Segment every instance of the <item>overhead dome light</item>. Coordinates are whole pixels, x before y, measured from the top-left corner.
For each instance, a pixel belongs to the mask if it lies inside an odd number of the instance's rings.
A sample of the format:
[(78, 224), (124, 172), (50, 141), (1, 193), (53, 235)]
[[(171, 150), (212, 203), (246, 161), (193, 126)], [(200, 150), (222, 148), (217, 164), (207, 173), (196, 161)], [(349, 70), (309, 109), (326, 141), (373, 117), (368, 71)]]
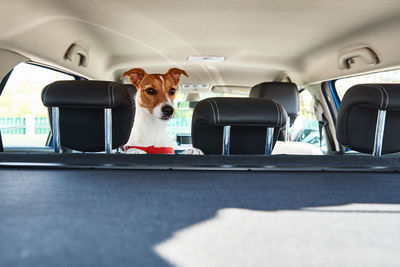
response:
[(225, 58), (222, 56), (189, 56), (188, 59), (189, 62), (210, 62), (214, 63), (219, 62), (223, 62)]

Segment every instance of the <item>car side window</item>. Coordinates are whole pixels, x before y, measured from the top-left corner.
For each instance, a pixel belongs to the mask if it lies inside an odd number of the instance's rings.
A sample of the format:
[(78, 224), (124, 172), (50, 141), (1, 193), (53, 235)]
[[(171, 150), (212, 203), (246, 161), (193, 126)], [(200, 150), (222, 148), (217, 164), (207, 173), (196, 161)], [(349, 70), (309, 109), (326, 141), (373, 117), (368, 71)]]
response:
[(1, 134), (5, 151), (9, 148), (24, 148), (45, 147), (50, 131), (47, 108), (43, 106), (41, 99), (41, 90), (48, 84), (58, 80), (75, 80), (74, 76), (54, 70), (36, 65), (27, 63), (21, 63), (14, 68), (10, 75), (0, 96), (0, 124)]
[(364, 75), (355, 76), (336, 80), (335, 84), (336, 90), (340, 99), (341, 100), (348, 89), (353, 86), (357, 84), (372, 83), (400, 83), (400, 70), (394, 70), (388, 71), (373, 73)]

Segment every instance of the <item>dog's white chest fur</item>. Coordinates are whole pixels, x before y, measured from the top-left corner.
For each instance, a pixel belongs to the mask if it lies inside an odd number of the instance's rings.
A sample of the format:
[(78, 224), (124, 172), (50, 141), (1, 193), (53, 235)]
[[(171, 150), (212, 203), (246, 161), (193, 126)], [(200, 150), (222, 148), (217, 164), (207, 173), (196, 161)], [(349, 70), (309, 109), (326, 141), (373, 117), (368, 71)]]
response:
[(127, 145), (132, 146), (141, 146), (146, 147), (150, 146), (161, 147), (173, 147), (172, 140), (168, 137), (167, 132), (168, 120), (161, 120), (154, 115), (154, 113), (158, 113), (157, 108), (154, 109), (152, 114), (145, 108), (141, 107), (137, 102), (136, 108), (134, 124), (133, 128), (129, 139)]

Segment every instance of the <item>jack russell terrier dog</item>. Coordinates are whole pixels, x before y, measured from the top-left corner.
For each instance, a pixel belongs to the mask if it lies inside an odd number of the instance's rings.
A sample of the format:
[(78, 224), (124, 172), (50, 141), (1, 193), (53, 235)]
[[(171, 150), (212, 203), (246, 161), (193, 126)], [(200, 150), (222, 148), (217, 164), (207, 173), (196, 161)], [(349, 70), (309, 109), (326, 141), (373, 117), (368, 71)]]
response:
[[(185, 71), (177, 68), (171, 68), (164, 74), (147, 74), (142, 68), (134, 68), (124, 73), (121, 78), (128, 77), (137, 90), (135, 99), (136, 109), (134, 119), (134, 123), (130, 137), (125, 147), (125, 152), (132, 154), (174, 154), (173, 144), (171, 139), (167, 136), (167, 128), (168, 122), (175, 114), (173, 103), (177, 89), (181, 74), (189, 77)], [(182, 154), (192, 154), (203, 155), (202, 151), (195, 148), (185, 150)]]

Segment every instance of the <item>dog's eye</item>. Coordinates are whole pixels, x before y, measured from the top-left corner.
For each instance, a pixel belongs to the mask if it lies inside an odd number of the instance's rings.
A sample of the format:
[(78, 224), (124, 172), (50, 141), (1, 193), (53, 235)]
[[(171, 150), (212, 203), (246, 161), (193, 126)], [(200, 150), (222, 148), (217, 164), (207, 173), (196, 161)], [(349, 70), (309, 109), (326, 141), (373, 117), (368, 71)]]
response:
[(169, 91), (170, 96), (171, 95), (174, 95), (176, 91), (174, 88), (171, 88)]
[(154, 95), (158, 92), (156, 90), (152, 88), (148, 88), (147, 90), (146, 88), (146, 92), (150, 95)]

